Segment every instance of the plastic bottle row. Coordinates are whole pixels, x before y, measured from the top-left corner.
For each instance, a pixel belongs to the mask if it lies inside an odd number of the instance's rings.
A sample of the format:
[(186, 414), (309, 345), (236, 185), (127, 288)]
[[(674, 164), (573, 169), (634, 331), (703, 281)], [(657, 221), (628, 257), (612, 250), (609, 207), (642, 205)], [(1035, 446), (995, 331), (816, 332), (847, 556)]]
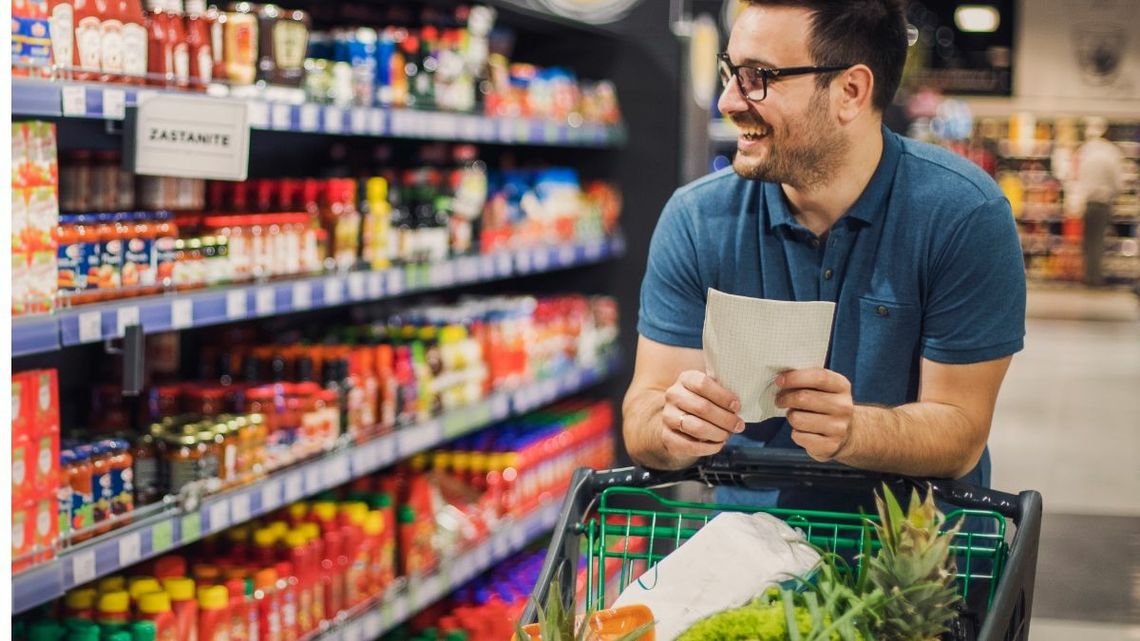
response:
[[(265, 641), (297, 640), (345, 612), (388, 593), (400, 576), (420, 576), (435, 570), (441, 559), (452, 557), (487, 537), (505, 515), (499, 497), (510, 490), (516, 476), (490, 469), (481, 488), (466, 483), (447, 469), (431, 469), (415, 464), (407, 464), (301, 503), (295, 503), (266, 518), (211, 536), (184, 552), (136, 565), (126, 576), (112, 576), (73, 590), (57, 603), (48, 604), (16, 621), (14, 638), (41, 641), (111, 639), (122, 632), (157, 635), (159, 639), (211, 641), (238, 638)], [(578, 464), (608, 465), (612, 461), (611, 417), (608, 404), (577, 404), (527, 417), (528, 432), (551, 442), (571, 433), (573, 444), (562, 442), (555, 455), (573, 454)], [(568, 475), (556, 482), (568, 483)]]

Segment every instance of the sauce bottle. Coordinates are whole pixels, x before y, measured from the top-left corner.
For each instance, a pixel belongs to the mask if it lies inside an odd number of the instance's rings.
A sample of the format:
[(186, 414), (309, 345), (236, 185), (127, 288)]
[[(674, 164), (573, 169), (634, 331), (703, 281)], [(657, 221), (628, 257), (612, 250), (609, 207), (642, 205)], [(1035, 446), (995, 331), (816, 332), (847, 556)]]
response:
[(138, 601), (138, 620), (153, 621), (156, 632), (156, 641), (179, 641), (177, 621), (172, 609), (170, 596), (165, 592), (160, 591), (143, 594)]
[(299, 635), (306, 634), (315, 628), (316, 623), (313, 619), (313, 581), (310, 552), (308, 545), (308, 540), (303, 531), (299, 529), (293, 529), (286, 534), (283, 541), (287, 551), (287, 560), (291, 563), (296, 581), (296, 627)]
[(190, 79), (190, 51), (182, 15), (182, 0), (167, 0), (164, 8), (168, 18), (166, 22), (167, 33), (166, 37), (172, 44), (173, 86), (182, 89), (188, 88)]
[(117, 295), (122, 283), (123, 249), (123, 241), (130, 233), (128, 228), (123, 224), (125, 220), (122, 215), (108, 214), (98, 214), (97, 219), (98, 226), (96, 231), (100, 240), (100, 289), (105, 290), (109, 293)]
[(162, 587), (158, 580), (153, 577), (147, 576), (139, 576), (137, 577), (131, 577), (128, 581), (128, 588), (127, 590), (131, 600), (132, 610), (137, 614), (140, 601), (143, 595), (162, 591)]
[(147, 620), (145, 621), (136, 621), (130, 625), (131, 641), (156, 641), (157, 631), (155, 622)]
[(132, 84), (144, 84), (146, 74), (148, 70), (148, 47), (146, 22), (140, 0), (117, 0), (120, 15), (122, 22), (123, 46), (123, 71), (125, 81)]
[[(112, 515), (111, 508), (113, 497), (110, 460), (111, 453), (105, 442), (99, 442), (90, 447), (92, 471), (92, 477), (91, 484), (93, 489), (94, 511), (94, 523), (99, 524), (110, 519)], [(96, 528), (96, 532), (101, 533), (107, 531), (108, 527)]]
[(124, 52), (123, 27), (122, 17), (117, 0), (95, 0), (96, 8), (102, 16), (100, 23), (100, 80), (104, 82), (122, 82), (124, 78), (123, 73)]
[(56, 66), (62, 69), (72, 69), (75, 65), (75, 13), (74, 0), (49, 0), (49, 24), (53, 61)]
[(197, 594), (197, 605), (199, 612), (196, 641), (235, 641), (230, 632), (231, 619), (229, 609), (230, 594), (225, 586), (200, 587)]
[(247, 2), (240, 2), (229, 5), (223, 24), (223, 48), (225, 64), (225, 76), (232, 85), (251, 85), (256, 81), (258, 70), (258, 59), (259, 29), (257, 16), (253, 12), (254, 6)]
[(171, 18), (165, 13), (164, 0), (145, 0), (146, 6), (146, 22), (148, 46), (147, 64), (148, 74), (148, 84), (162, 86), (167, 86), (173, 82), (173, 48), (174, 44), (168, 40), (168, 28), (167, 23)]
[(296, 570), (290, 561), (282, 561), (275, 564), (274, 568), (277, 573), (277, 592), (279, 600), (281, 616), (281, 641), (295, 641), (299, 638), (298, 623), (298, 590), (299, 582), (295, 574)]
[(170, 555), (159, 558), (155, 561), (153, 574), (159, 581), (169, 578), (179, 577), (187, 575), (187, 564), (184, 557), (177, 555)]
[(211, 26), (207, 13), (205, 0), (186, 0), (185, 5), (186, 14), (185, 27), (188, 48), (189, 62), (189, 75), (190, 87), (196, 90), (204, 91), (213, 78), (214, 62), (211, 37)]
[(162, 584), (169, 597), (172, 611), (175, 618), (177, 641), (197, 641), (199, 637), (197, 628), (198, 624), (198, 605), (195, 592), (195, 583), (193, 579), (182, 577), (166, 578)]
[(173, 281), (175, 262), (175, 243), (178, 238), (178, 229), (173, 220), (172, 214), (167, 211), (161, 211), (154, 214), (154, 243), (155, 279), (156, 285), (164, 289), (170, 289), (173, 285)]
[(96, 616), (96, 610), (95, 606), (98, 594), (94, 588), (87, 587), (73, 589), (66, 594), (64, 601), (63, 619), (77, 619), (94, 620)]
[(116, 575), (103, 578), (97, 583), (97, 588), (100, 595), (114, 592), (127, 591), (127, 586), (126, 577)]
[(317, 626), (328, 617), (325, 602), (325, 592), (323, 580), (324, 572), (322, 565), (322, 561), (324, 557), (324, 545), (319, 525), (311, 522), (300, 524), (299, 529), (304, 533), (307, 543), (307, 551), (309, 559), (309, 578), (312, 597), (312, 617), (313, 625)]
[[(228, 609), (227, 607), (229, 641), (258, 641), (255, 639), (251, 639), (248, 624), (249, 617), (247, 611), (245, 588), (246, 583), (244, 579), (230, 579), (225, 584), (228, 594)], [(256, 619), (256, 612), (253, 617)], [(202, 641), (207, 640), (203, 637)]]
[(157, 284), (157, 267), (155, 242), (157, 237), (156, 228), (152, 223), (150, 214), (145, 212), (136, 212), (130, 217), (133, 224), (133, 237), (126, 241), (126, 248), (124, 260), (124, 275), (129, 264), (134, 272), (140, 294), (147, 295), (158, 293), (160, 289)]
[(277, 571), (272, 568), (266, 568), (254, 573), (254, 599), (257, 605), (258, 617), (259, 641), (278, 641), (281, 637), (281, 617), (280, 604), (277, 594)]
[(110, 454), (109, 467), (111, 476), (112, 494), (111, 513), (116, 516), (128, 513), (134, 509), (133, 459), (130, 453), (130, 444), (124, 440), (113, 440), (106, 443)]
[[(72, 532), (78, 532), (91, 527), (94, 523), (94, 509), (93, 468), (90, 461), (90, 451), (84, 448), (77, 448), (70, 450), (65, 450), (61, 457), (69, 493), (69, 512), (71, 516), (70, 528)], [(72, 536), (74, 541), (81, 541), (89, 538), (91, 533)]]
[(130, 622), (130, 595), (125, 591), (118, 591), (104, 592), (99, 598), (97, 606), (96, 620), (99, 625), (102, 634), (107, 635), (120, 630), (126, 630)]
[(100, 25), (102, 18), (102, 13), (96, 5), (97, 0), (75, 0), (74, 5), (75, 27), (75, 44), (74, 61), (77, 68), (74, 77), (78, 80), (90, 81), (98, 79), (101, 66), (101, 38)]

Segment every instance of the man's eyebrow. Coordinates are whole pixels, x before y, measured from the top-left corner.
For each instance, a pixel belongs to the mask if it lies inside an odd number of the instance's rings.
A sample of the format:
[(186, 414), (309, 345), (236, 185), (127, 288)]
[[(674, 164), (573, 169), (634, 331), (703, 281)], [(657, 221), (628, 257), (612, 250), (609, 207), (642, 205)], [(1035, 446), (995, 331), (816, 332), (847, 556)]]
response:
[(769, 68), (776, 68), (779, 67), (766, 60), (748, 57), (745, 57), (739, 60), (734, 59), (731, 55), (729, 57), (733, 64), (747, 66), (751, 66)]

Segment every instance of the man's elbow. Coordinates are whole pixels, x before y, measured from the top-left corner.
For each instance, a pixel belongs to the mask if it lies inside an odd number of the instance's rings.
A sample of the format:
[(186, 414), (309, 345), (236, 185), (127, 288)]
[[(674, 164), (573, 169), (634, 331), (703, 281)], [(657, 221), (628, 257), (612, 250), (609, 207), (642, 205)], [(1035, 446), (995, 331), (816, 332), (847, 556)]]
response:
[(966, 443), (959, 458), (958, 465), (952, 474), (952, 479), (960, 479), (970, 474), (978, 465), (986, 449), (989, 431), (989, 427), (987, 423), (984, 427), (978, 426), (971, 430), (976, 436)]

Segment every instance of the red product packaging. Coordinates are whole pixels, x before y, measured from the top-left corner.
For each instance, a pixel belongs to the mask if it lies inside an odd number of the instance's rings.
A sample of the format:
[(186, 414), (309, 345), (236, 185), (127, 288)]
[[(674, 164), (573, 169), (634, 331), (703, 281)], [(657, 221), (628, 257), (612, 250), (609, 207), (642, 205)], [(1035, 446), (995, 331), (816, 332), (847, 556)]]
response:
[(230, 600), (229, 590), (224, 586), (199, 587), (198, 594), (198, 605), (199, 613), (197, 625), (197, 641), (232, 641), (231, 625)]
[(31, 553), (35, 545), (35, 499), (27, 499), (17, 503), (14, 500), (12, 514), (12, 573), (19, 572), (31, 566), (34, 560)]
[(35, 455), (33, 442), (34, 426), (34, 412), (32, 394), (33, 386), (28, 372), (13, 375), (11, 404), (12, 410), (12, 495), (13, 513), (15, 508), (34, 496), (31, 486), (28, 482), (33, 476), (34, 460)]
[(59, 485), (59, 471), (60, 429), (58, 383), (58, 375), (55, 369), (44, 369), (30, 372), (26, 375), (29, 385), (29, 397), (31, 408), (31, 438), (35, 441), (36, 463), (32, 476), (35, 491), (40, 495), (52, 494)]
[(163, 580), (162, 584), (165, 591), (169, 596), (171, 609), (174, 615), (177, 641), (195, 641), (199, 638), (198, 629), (198, 602), (196, 598), (196, 586), (194, 580), (186, 577), (174, 577)]
[(38, 549), (33, 561), (37, 563), (53, 558), (55, 546), (58, 541), (59, 534), (58, 503), (54, 493), (47, 493), (36, 498), (32, 506), (32, 517), (34, 521), (34, 544)]

